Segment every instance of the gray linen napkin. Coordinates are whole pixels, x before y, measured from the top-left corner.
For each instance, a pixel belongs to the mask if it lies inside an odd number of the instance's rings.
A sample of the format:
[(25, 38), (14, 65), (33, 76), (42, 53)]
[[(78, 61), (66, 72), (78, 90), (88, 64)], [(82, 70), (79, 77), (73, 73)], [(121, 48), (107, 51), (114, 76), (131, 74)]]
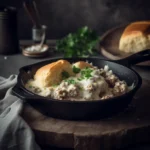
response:
[(15, 85), (15, 84), (17, 80), (17, 76), (16, 75), (12, 75), (7, 79), (0, 77), (0, 150), (40, 150), (39, 146), (36, 143), (34, 139), (34, 136), (31, 129), (30, 128), (20, 115), (19, 115), (22, 108), (23, 103), (22, 100), (17, 97), (12, 95), (11, 90), (12, 90), (12, 86)]

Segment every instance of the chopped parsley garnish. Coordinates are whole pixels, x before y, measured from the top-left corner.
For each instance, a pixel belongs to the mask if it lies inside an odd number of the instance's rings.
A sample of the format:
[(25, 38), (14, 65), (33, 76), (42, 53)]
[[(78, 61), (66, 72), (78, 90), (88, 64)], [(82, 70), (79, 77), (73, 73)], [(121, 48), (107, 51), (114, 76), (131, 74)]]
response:
[(80, 90), (83, 90), (83, 87), (79, 87)]
[(83, 79), (81, 78), (77, 78), (77, 80), (81, 81)]
[(29, 88), (32, 88), (31, 84), (30, 86), (29, 84)]
[(56, 84), (52, 85), (52, 87), (57, 87), (58, 85), (59, 84)]
[(70, 76), (68, 72), (64, 71), (62, 73), (62, 79), (65, 79), (69, 77)]
[(81, 78), (87, 78), (87, 79), (93, 76), (90, 74), (94, 71), (90, 68), (86, 68), (82, 70), (81, 71)]
[(73, 66), (73, 71), (74, 73), (78, 73), (82, 70), (81, 69), (76, 67), (77, 66)]
[(73, 79), (64, 80), (70, 84), (75, 84), (77, 82)]

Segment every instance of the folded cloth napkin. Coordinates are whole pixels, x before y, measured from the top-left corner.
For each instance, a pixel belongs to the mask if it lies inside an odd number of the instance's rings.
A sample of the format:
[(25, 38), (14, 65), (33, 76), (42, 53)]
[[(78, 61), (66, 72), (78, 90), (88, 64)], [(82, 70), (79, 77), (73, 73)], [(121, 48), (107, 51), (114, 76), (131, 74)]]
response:
[(17, 75), (12, 75), (7, 79), (0, 77), (0, 150), (40, 150), (39, 146), (36, 143), (34, 139), (34, 136), (31, 129), (30, 128), (20, 115), (19, 115), (22, 108), (23, 102), (22, 100), (12, 94), (11, 89), (12, 91), (12, 85), (13, 87), (16, 83), (17, 79)]

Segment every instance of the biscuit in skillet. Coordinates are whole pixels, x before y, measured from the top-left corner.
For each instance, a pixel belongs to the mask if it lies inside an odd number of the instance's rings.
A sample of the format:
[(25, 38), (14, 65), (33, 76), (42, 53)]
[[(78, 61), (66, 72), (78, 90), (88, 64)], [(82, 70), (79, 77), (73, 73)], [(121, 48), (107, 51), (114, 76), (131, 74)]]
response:
[(91, 67), (94, 67), (90, 64), (84, 61), (79, 61), (75, 63), (72, 65), (78, 68), (83, 69), (87, 67), (93, 68)]
[(72, 66), (69, 61), (63, 60), (58, 60), (58, 61), (51, 63), (40, 68), (39, 68), (34, 76), (34, 81), (35, 79), (36, 83), (39, 87), (47, 87), (58, 84), (63, 80), (62, 73), (64, 71), (68, 73), (70, 75), (68, 76), (73, 76), (74, 74), (72, 70)]

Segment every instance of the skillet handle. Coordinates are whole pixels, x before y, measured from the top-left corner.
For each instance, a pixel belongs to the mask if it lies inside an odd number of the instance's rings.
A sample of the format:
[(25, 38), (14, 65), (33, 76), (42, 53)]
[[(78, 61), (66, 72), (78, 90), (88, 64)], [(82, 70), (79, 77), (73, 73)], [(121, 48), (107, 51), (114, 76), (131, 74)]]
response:
[(128, 67), (130, 67), (132, 65), (142, 62), (149, 60), (150, 60), (150, 49), (146, 49), (148, 50), (141, 51), (130, 56), (123, 59), (116, 61), (119, 63)]

